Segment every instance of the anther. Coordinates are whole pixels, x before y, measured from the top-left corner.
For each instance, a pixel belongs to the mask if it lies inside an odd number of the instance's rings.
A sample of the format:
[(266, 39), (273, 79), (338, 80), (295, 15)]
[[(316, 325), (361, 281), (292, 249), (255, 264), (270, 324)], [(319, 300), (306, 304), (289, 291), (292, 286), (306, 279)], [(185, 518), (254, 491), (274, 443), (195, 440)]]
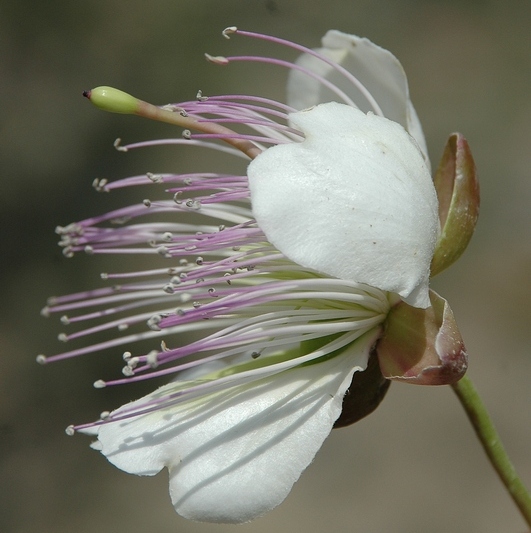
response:
[(136, 368), (137, 367), (139, 362), (139, 358), (137, 357), (133, 357), (127, 360), (127, 366), (132, 369)]
[(63, 315), (60, 319), (60, 322), (64, 325), (69, 325), (70, 322), (68, 317), (67, 315)]
[(226, 65), (230, 62), (229, 61), (226, 57), (222, 56), (213, 56), (207, 53), (205, 53), (205, 58), (210, 62), (220, 65)]
[(47, 363), (47, 358), (45, 355), (41, 354), (39, 354), (36, 358), (36, 362), (39, 364), (43, 365)]
[(95, 190), (99, 192), (103, 191), (108, 192), (108, 188), (107, 190), (106, 187), (108, 180), (103, 178), (101, 179), (96, 178), (95, 180), (94, 178), (92, 185)]
[(66, 435), (71, 436), (73, 436), (75, 434), (75, 430), (73, 425), (69, 425), (65, 430)]
[(162, 287), (164, 292), (168, 294), (173, 294), (175, 289), (173, 285), (170, 283), (168, 284), (166, 284)]
[(94, 388), (99, 389), (104, 388), (106, 387), (106, 383), (102, 380), (98, 380), (93, 383)]
[(130, 377), (134, 375), (134, 370), (129, 366), (124, 366), (122, 369), (122, 374), (126, 377)]
[(132, 356), (131, 352), (127, 351), (123, 353), (122, 357), (125, 362), (126, 362), (130, 360)]
[(64, 333), (60, 333), (58, 336), (58, 340), (62, 342), (67, 342), (68, 340), (68, 336)]
[(84, 252), (88, 255), (93, 255), (94, 251), (93, 247), (89, 245), (86, 245), (84, 248)]
[(191, 131), (189, 129), (185, 129), (184, 131), (183, 129), (182, 136), (183, 138), (189, 140), (191, 139), (192, 135)]
[(165, 257), (170, 257), (169, 250), (168, 248), (164, 246), (161, 246), (157, 248), (157, 253)]
[(173, 234), (170, 232), (165, 232), (162, 236), (162, 240), (166, 241), (167, 242), (171, 242), (173, 238)]
[(204, 260), (203, 257), (197, 257), (196, 260), (196, 264), (200, 266), (204, 264)]
[(227, 38), (225, 39), (230, 39), (230, 35), (235, 33), (237, 32), (237, 28), (236, 26), (232, 26), (224, 29), (222, 33), (223, 37)]
[(40, 314), (44, 317), (49, 317), (50, 315), (50, 310), (48, 306), (46, 306), (42, 308)]
[(110, 416), (110, 411), (104, 411), (100, 413), (100, 418), (101, 420), (105, 420), (109, 418)]
[(149, 207), (147, 208), (151, 207), (151, 201), (148, 199), (144, 199), (142, 203), (145, 205), (143, 206)]
[(204, 102), (208, 100), (208, 96), (203, 96), (201, 89), (200, 91), (199, 89), (196, 95), (196, 99), (200, 102)]
[(120, 145), (121, 141), (121, 138), (117, 138), (114, 142), (113, 145), (116, 150), (123, 152), (127, 152), (128, 150), (127, 148)]
[(100, 277), (102, 280), (107, 280), (108, 278), (108, 273), (102, 273), (101, 272)]
[(148, 365), (152, 368), (157, 368), (158, 366), (158, 352), (155, 350), (151, 350), (146, 356), (146, 361)]
[(160, 331), (161, 329), (158, 325), (160, 322), (162, 318), (160, 315), (154, 315), (147, 321), (147, 325), (151, 330), (156, 331)]
[(159, 174), (154, 174), (149, 172), (147, 173), (146, 174), (147, 178), (149, 179), (154, 183), (159, 183), (163, 181), (163, 176)]

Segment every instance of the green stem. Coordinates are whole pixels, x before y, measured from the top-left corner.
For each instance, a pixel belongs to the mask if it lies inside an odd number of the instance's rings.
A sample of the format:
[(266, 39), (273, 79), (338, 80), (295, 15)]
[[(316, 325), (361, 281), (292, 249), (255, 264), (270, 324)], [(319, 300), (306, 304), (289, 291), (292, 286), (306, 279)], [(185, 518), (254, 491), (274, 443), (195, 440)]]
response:
[(531, 496), (516, 472), (502, 444), (498, 434), (487, 411), (470, 379), (466, 376), (452, 386), (462, 405), (491, 463), (529, 526), (531, 526)]

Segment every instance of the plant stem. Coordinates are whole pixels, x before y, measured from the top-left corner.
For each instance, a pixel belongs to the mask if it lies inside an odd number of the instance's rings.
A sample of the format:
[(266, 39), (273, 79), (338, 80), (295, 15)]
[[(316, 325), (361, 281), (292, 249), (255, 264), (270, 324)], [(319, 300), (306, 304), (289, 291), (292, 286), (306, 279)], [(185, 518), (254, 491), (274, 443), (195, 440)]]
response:
[(531, 496), (516, 472), (502, 444), (498, 434), (487, 411), (470, 379), (466, 376), (452, 386), (463, 407), (491, 463), (529, 526), (531, 526)]

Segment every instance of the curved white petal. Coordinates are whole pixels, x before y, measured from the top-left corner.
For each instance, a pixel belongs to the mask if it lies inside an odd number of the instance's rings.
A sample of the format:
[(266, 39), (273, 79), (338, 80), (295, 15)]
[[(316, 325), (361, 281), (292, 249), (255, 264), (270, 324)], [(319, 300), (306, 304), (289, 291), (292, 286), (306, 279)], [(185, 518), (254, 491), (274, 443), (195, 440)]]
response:
[(438, 205), (435, 191), (428, 169), (416, 144), (405, 130), (395, 122), (345, 105), (330, 102), (289, 116), (291, 120), (306, 135), (303, 142), (276, 146), (267, 150), (251, 162), (248, 172), (253, 214), (270, 242), (289, 258), (298, 264), (341, 279), (365, 283), (382, 290), (395, 292), (415, 307), (426, 307), (430, 305), (428, 294), (429, 269), (438, 232)]
[[(188, 401), (141, 416), (100, 426), (98, 433), (98, 447), (111, 463), (127, 472), (142, 475), (154, 475), (164, 467), (169, 469), (171, 498), (177, 512), (187, 518), (208, 522), (231, 523), (246, 522), (261, 515), (281, 503), (303, 471), (310, 463), (341, 412), (342, 399), (354, 372), (366, 368), (369, 351), (379, 333), (377, 328), (359, 338), (341, 354), (323, 362), (295, 368), (244, 386), (233, 387), (206, 397)], [(114, 414), (157, 397), (163, 397), (175, 391), (176, 383), (170, 383), (144, 398), (120, 408)]]
[[(429, 165), (426, 143), (419, 120), (410, 100), (407, 78), (403, 68), (397, 58), (390, 52), (373, 43), (370, 40), (331, 29), (322, 39), (323, 48), (317, 49), (316, 51), (339, 64), (355, 76), (372, 95), (382, 110), (385, 117), (402, 125), (417, 141)], [(287, 94), (288, 104), (297, 109), (305, 109), (323, 102), (339, 101), (337, 95), (316, 80), (297, 70), (292, 70), (288, 79)], [(324, 77), (344, 91), (354, 102), (358, 108), (365, 112), (373, 110), (366, 97), (348, 80), (329, 65), (309, 54), (304, 54), (297, 60), (298, 64)]]

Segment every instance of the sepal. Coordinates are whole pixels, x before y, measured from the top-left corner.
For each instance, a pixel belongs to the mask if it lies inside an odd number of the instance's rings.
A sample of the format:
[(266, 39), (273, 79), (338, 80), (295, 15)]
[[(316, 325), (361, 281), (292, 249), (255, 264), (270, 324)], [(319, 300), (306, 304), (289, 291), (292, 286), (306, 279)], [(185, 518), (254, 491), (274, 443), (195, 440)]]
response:
[(442, 385), (454, 383), (462, 377), (467, 369), (468, 357), (453, 314), (446, 300), (430, 289), (431, 308), (423, 309), (413, 307), (401, 300), (390, 311), (385, 324), (384, 332), (376, 347), (381, 372), (385, 378), (414, 384), (429, 385)]
[(439, 203), (439, 216), (441, 227), (441, 232), (437, 242), (431, 265), (431, 277), (447, 268), (459, 258), (466, 248), (473, 234), (479, 213), (480, 198), (479, 193), (479, 185), (475, 165), (470, 148), (465, 138), (460, 133), (454, 133), (449, 137), (440, 163), (434, 178), (434, 183)]

